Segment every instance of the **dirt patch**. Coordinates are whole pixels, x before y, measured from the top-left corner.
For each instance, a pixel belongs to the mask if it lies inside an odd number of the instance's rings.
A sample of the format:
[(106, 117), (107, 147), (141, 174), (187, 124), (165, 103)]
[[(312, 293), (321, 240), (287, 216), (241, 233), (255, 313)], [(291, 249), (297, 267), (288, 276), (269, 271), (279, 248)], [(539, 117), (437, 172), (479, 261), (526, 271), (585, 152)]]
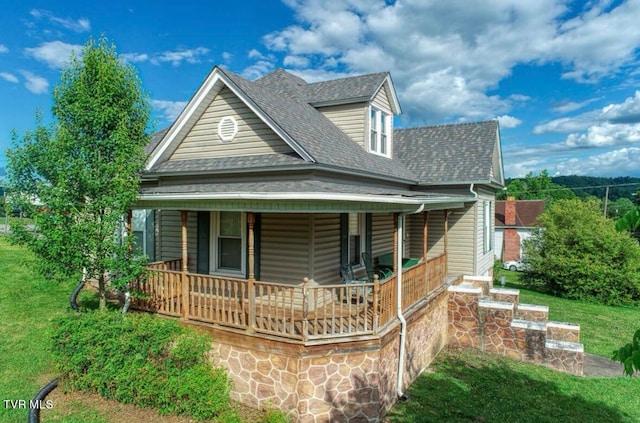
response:
[[(61, 389), (55, 389), (45, 398), (52, 401), (53, 409), (41, 411), (41, 421), (44, 423), (70, 416), (76, 416), (75, 421), (93, 421), (113, 423), (146, 423), (150, 422), (167, 423), (190, 423), (197, 421), (187, 416), (167, 415), (161, 415), (153, 409), (141, 408), (128, 404), (124, 404), (105, 399), (96, 394), (87, 394), (75, 392), (64, 393)], [(264, 412), (239, 405), (233, 404), (238, 408), (242, 421), (249, 422), (259, 422), (265, 416)]]

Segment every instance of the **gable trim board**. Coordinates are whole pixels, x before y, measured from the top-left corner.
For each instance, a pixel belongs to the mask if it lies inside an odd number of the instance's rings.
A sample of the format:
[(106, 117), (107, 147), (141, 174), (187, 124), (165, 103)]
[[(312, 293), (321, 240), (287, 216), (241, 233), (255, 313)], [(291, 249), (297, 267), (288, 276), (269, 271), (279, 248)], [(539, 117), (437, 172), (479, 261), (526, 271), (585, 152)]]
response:
[(257, 115), (301, 157), (307, 162), (316, 162), (308, 153), (285, 132), (283, 131), (250, 99), (222, 72), (220, 68), (216, 66), (183, 110), (151, 154), (145, 170), (149, 170), (160, 161), (166, 160), (171, 156), (182, 140), (190, 131), (202, 114), (224, 86), (228, 87), (251, 111)]

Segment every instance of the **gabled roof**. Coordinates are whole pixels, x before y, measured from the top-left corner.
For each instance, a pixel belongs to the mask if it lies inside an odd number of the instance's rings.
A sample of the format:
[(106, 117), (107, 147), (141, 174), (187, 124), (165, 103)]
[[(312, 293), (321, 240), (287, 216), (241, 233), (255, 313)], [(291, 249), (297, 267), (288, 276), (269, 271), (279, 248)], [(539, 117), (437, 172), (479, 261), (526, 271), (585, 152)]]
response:
[(503, 185), (501, 155), (495, 151), (500, 148), (498, 122), (494, 120), (474, 123), (465, 123), (394, 130), (394, 144), (393, 148), (394, 156), (405, 164), (408, 170), (412, 171), (421, 184), (495, 183)]
[(256, 82), (251, 82), (223, 68), (216, 67), (211, 73), (174, 124), (162, 137), (159, 142), (155, 136), (156, 145), (147, 170), (155, 172), (167, 157), (172, 148), (175, 150), (182, 134), (187, 131), (204, 111), (205, 107), (201, 104), (211, 100), (220, 89), (221, 84), (226, 85), (306, 161), (324, 167), (346, 169), (379, 177), (387, 177), (407, 181), (414, 181), (413, 174), (400, 162), (373, 154), (368, 154), (325, 116), (308, 102), (305, 95), (299, 94), (301, 85), (304, 81), (282, 70), (276, 71)]
[(505, 225), (505, 211), (506, 201), (495, 201), (495, 227), (521, 227), (523, 228), (536, 226), (538, 217), (543, 213), (545, 204), (543, 200), (518, 200), (513, 202), (515, 203), (515, 225)]

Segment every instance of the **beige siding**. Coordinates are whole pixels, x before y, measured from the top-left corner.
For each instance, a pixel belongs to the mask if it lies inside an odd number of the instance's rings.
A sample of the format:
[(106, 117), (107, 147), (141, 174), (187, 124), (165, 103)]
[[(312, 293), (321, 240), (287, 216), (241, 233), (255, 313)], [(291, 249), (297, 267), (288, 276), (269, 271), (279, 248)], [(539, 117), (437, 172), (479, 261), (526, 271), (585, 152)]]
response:
[(428, 251), (427, 256), (429, 259), (441, 255), (444, 251), (444, 210), (436, 210), (434, 211), (429, 211), (428, 230), (427, 243), (428, 241)]
[(365, 124), (368, 119), (368, 110), (367, 103), (352, 104), (324, 107), (317, 109), (320, 111), (339, 128), (349, 136), (354, 141), (366, 149), (365, 140), (366, 129)]
[(384, 84), (373, 99), (372, 102), (374, 106), (384, 111), (391, 112), (391, 106), (387, 92)]
[(375, 257), (381, 254), (388, 253), (393, 251), (393, 243), (394, 231), (393, 214), (372, 214), (372, 257)]
[(310, 246), (311, 220), (311, 215), (305, 214), (272, 214), (264, 213), (262, 217), (261, 225), (260, 266), (260, 279), (264, 281), (294, 284), (301, 284), (305, 277), (310, 277), (309, 260), (311, 250)]
[[(292, 152), (291, 148), (238, 98), (228, 88), (224, 88), (214, 99), (172, 155), (171, 160), (176, 160), (198, 158), (212, 158), (230, 156), (239, 156), (278, 153), (287, 153)], [(218, 135), (218, 124), (224, 116), (231, 116), (235, 118), (238, 124), (238, 132), (235, 138), (229, 142), (222, 142)]]
[(317, 214), (313, 216), (314, 231), (313, 234), (313, 251), (312, 255), (313, 259), (312, 277), (318, 284), (336, 284), (341, 283), (340, 270), (340, 214)]
[(404, 254), (415, 258), (422, 257), (423, 241), (423, 229), (424, 213), (414, 214), (407, 217), (408, 228), (407, 232), (408, 240), (407, 244), (409, 250)]
[[(181, 233), (182, 227), (181, 212), (172, 210), (163, 210), (159, 212), (158, 226), (157, 249), (159, 256), (155, 259), (160, 260), (172, 260), (182, 258), (182, 237)], [(187, 246), (189, 270), (194, 272), (196, 268), (197, 246), (197, 240), (196, 236), (197, 230), (197, 214), (189, 211), (187, 225)]]
[(477, 210), (476, 203), (470, 203), (465, 208), (452, 210), (449, 219), (448, 245), (447, 249), (448, 261), (448, 272), (450, 276), (467, 275), (475, 275), (474, 264), (476, 247), (475, 238), (476, 230)]

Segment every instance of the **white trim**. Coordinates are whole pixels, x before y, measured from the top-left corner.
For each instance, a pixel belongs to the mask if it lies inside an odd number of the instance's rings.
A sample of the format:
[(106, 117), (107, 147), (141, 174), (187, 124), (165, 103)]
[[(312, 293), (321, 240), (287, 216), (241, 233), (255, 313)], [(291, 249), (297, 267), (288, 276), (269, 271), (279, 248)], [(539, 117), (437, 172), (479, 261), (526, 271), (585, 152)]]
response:
[(427, 199), (418, 197), (414, 199), (404, 197), (388, 195), (348, 194), (342, 193), (303, 193), (281, 192), (275, 192), (271, 193), (196, 193), (174, 194), (143, 194), (138, 196), (138, 200), (145, 201), (180, 200), (218, 200), (222, 199), (245, 200), (331, 200), (357, 202), (389, 203), (418, 205), (423, 204), (427, 205), (432, 204), (441, 205), (445, 205), (450, 208), (462, 208), (464, 202), (472, 201), (474, 199), (468, 198), (449, 198)]
[(239, 213), (241, 218), (240, 226), (241, 232), (241, 268), (238, 272), (231, 269), (225, 269), (219, 268), (218, 257), (218, 239), (220, 230), (220, 212), (216, 211), (212, 211), (210, 214), (210, 237), (209, 248), (210, 274), (222, 275), (245, 278), (246, 272), (246, 245), (247, 240), (246, 227), (246, 213), (242, 212), (233, 212), (235, 213)]
[[(369, 130), (367, 136), (367, 151), (373, 154), (388, 158), (391, 158), (392, 154), (392, 137), (393, 127), (392, 122), (393, 114), (386, 110), (381, 109), (371, 104), (369, 106)], [(375, 111), (376, 143), (376, 149), (372, 149), (371, 142), (371, 137), (373, 129), (373, 122), (372, 115)], [(383, 132), (386, 137), (386, 152), (382, 153), (382, 144), (383, 146), (382, 138)]]

